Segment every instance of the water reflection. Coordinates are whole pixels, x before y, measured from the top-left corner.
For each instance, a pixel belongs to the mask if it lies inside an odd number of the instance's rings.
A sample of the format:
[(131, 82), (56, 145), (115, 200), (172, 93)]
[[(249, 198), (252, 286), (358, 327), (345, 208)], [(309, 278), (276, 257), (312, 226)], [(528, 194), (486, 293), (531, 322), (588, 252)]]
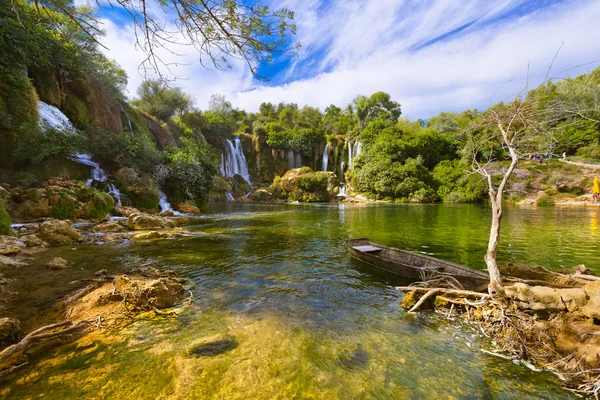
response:
[[(409, 205), (358, 206), (250, 205), (220, 205), (193, 227), (206, 235), (145, 245), (133, 244), (117, 250), (107, 246), (87, 246), (84, 252), (76, 251), (79, 266), (93, 272), (109, 262), (123, 264), (123, 251), (133, 260), (150, 260), (154, 265), (178, 270), (188, 280), (196, 301), (174, 319), (146, 318), (128, 327), (116, 343), (106, 345), (97, 338), (78, 344), (84, 353), (72, 346), (59, 350), (57, 359), (42, 362), (25, 372), (22, 379), (0, 392), (6, 398), (44, 397), (50, 399), (86, 397), (123, 398), (220, 398), (235, 399), (308, 398), (318, 399), (379, 398), (437, 399), (442, 398), (571, 398), (553, 375), (536, 373), (476, 350), (487, 343), (471, 326), (460, 327), (435, 314), (407, 315), (398, 305), (402, 295), (393, 288), (403, 283), (397, 277), (349, 258), (343, 240), (352, 237), (369, 237), (375, 242), (412, 250), (430, 252), (439, 257), (481, 268), (489, 224), (489, 209), (477, 206)], [(597, 241), (582, 228), (591, 223), (587, 210), (519, 209), (507, 209), (500, 254), (503, 259), (554, 266), (598, 263)]]

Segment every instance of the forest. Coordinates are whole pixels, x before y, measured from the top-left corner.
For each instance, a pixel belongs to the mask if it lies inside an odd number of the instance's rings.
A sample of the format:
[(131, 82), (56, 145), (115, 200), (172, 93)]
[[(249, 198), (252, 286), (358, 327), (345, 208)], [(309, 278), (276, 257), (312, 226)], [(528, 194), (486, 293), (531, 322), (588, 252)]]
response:
[[(485, 113), (503, 113), (519, 102), (525, 102), (531, 111), (525, 128), (527, 140), (519, 149), (523, 157), (533, 154), (558, 155), (567, 154), (570, 158), (592, 162), (600, 157), (600, 68), (575, 78), (548, 80), (538, 87), (527, 89), (513, 99), (493, 105), (487, 110), (467, 110), (458, 113), (444, 112), (430, 118), (413, 121), (402, 118), (401, 99), (393, 99), (384, 91), (358, 96), (343, 108), (332, 104), (323, 110), (307, 105), (263, 102), (256, 113), (237, 109), (222, 95), (214, 93), (207, 109), (201, 110), (191, 97), (171, 83), (158, 79), (145, 81), (131, 100), (124, 93), (128, 78), (117, 63), (102, 54), (98, 42), (62, 12), (39, 13), (30, 3), (17, 1), (18, 11), (4, 3), (0, 9), (1, 39), (0, 70), (0, 133), (3, 145), (0, 154), (0, 181), (27, 188), (37, 187), (53, 175), (82, 179), (69, 159), (78, 154), (89, 154), (109, 172), (110, 178), (131, 205), (144, 209), (157, 209), (161, 187), (173, 203), (191, 202), (201, 208), (212, 200), (224, 200), (229, 192), (236, 198), (247, 193), (249, 183), (239, 176), (222, 176), (219, 165), (228, 140), (240, 139), (246, 157), (253, 191), (267, 189), (249, 198), (318, 201), (329, 200), (330, 196), (300, 196), (271, 184), (291, 168), (308, 167), (304, 172), (331, 171), (343, 186), (370, 199), (405, 202), (481, 202), (487, 200), (487, 184), (481, 176), (473, 173), (474, 162), (496, 162), (499, 170), (508, 158), (507, 151)], [(39, 102), (56, 107), (73, 123), (75, 131), (40, 125)], [(305, 185), (308, 192), (322, 190), (329, 181), (306, 175)], [(480, 143), (474, 158), (473, 142)]]

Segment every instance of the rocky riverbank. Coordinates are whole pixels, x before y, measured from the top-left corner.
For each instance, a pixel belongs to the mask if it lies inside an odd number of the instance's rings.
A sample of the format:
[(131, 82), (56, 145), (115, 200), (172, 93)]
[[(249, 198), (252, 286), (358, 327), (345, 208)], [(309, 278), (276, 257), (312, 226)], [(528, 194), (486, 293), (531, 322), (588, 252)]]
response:
[(501, 270), (505, 279), (505, 297), (491, 297), (485, 293), (469, 292), (454, 288), (427, 288), (417, 284), (413, 287), (398, 287), (405, 293), (401, 305), (411, 312), (428, 308), (449, 315), (457, 314), (477, 325), (482, 333), (492, 339), (493, 354), (547, 370), (558, 373), (571, 391), (584, 396), (597, 396), (600, 392), (600, 278), (583, 266), (554, 272), (541, 267), (517, 265), (508, 265)]

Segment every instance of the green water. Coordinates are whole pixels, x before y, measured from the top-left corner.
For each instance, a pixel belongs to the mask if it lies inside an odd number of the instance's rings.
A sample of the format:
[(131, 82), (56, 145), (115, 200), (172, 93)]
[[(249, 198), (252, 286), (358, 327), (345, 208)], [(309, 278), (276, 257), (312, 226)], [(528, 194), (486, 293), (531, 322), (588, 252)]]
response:
[[(329, 206), (217, 205), (191, 229), (201, 234), (197, 237), (133, 245), (105, 246), (89, 245), (49, 250), (30, 266), (19, 270), (22, 288), (35, 288), (35, 282), (74, 279), (104, 267), (115, 272), (131, 263), (152, 262), (157, 266), (174, 269), (188, 279), (195, 300), (175, 317), (158, 319), (149, 315), (128, 326), (110, 345), (92, 336), (54, 352), (53, 357), (40, 358), (15, 381), (0, 391), (0, 395), (12, 399), (35, 398), (57, 399), (86, 398), (153, 399), (158, 398), (273, 399), (448, 399), (552, 399), (573, 398), (552, 374), (537, 372), (479, 351), (492, 345), (472, 327), (429, 312), (410, 316), (398, 306), (402, 296), (393, 286), (404, 283), (391, 275), (350, 259), (342, 241), (351, 237), (368, 237), (379, 243), (419, 251), (481, 269), (489, 222), (489, 211), (486, 207), (433, 205)], [(600, 273), (598, 211), (587, 209), (533, 208), (509, 208), (505, 216), (500, 253), (501, 260), (545, 265), (554, 268), (584, 264)], [(47, 307), (32, 291), (14, 312), (32, 317)], [(47, 259), (60, 254), (74, 264), (70, 270), (49, 273), (42, 265)]]

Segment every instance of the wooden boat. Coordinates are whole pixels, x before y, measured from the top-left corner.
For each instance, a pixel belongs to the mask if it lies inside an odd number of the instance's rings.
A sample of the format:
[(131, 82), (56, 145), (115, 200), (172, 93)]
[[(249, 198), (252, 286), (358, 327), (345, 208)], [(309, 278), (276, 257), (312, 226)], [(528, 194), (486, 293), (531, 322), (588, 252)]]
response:
[(415, 281), (421, 281), (425, 279), (432, 279), (443, 274), (451, 276), (458, 280), (465, 289), (472, 290), (482, 290), (486, 288), (489, 282), (489, 276), (486, 272), (477, 270), (464, 266), (425, 255), (409, 251), (384, 246), (370, 242), (366, 237), (358, 239), (351, 239), (346, 242), (352, 257), (400, 276)]

